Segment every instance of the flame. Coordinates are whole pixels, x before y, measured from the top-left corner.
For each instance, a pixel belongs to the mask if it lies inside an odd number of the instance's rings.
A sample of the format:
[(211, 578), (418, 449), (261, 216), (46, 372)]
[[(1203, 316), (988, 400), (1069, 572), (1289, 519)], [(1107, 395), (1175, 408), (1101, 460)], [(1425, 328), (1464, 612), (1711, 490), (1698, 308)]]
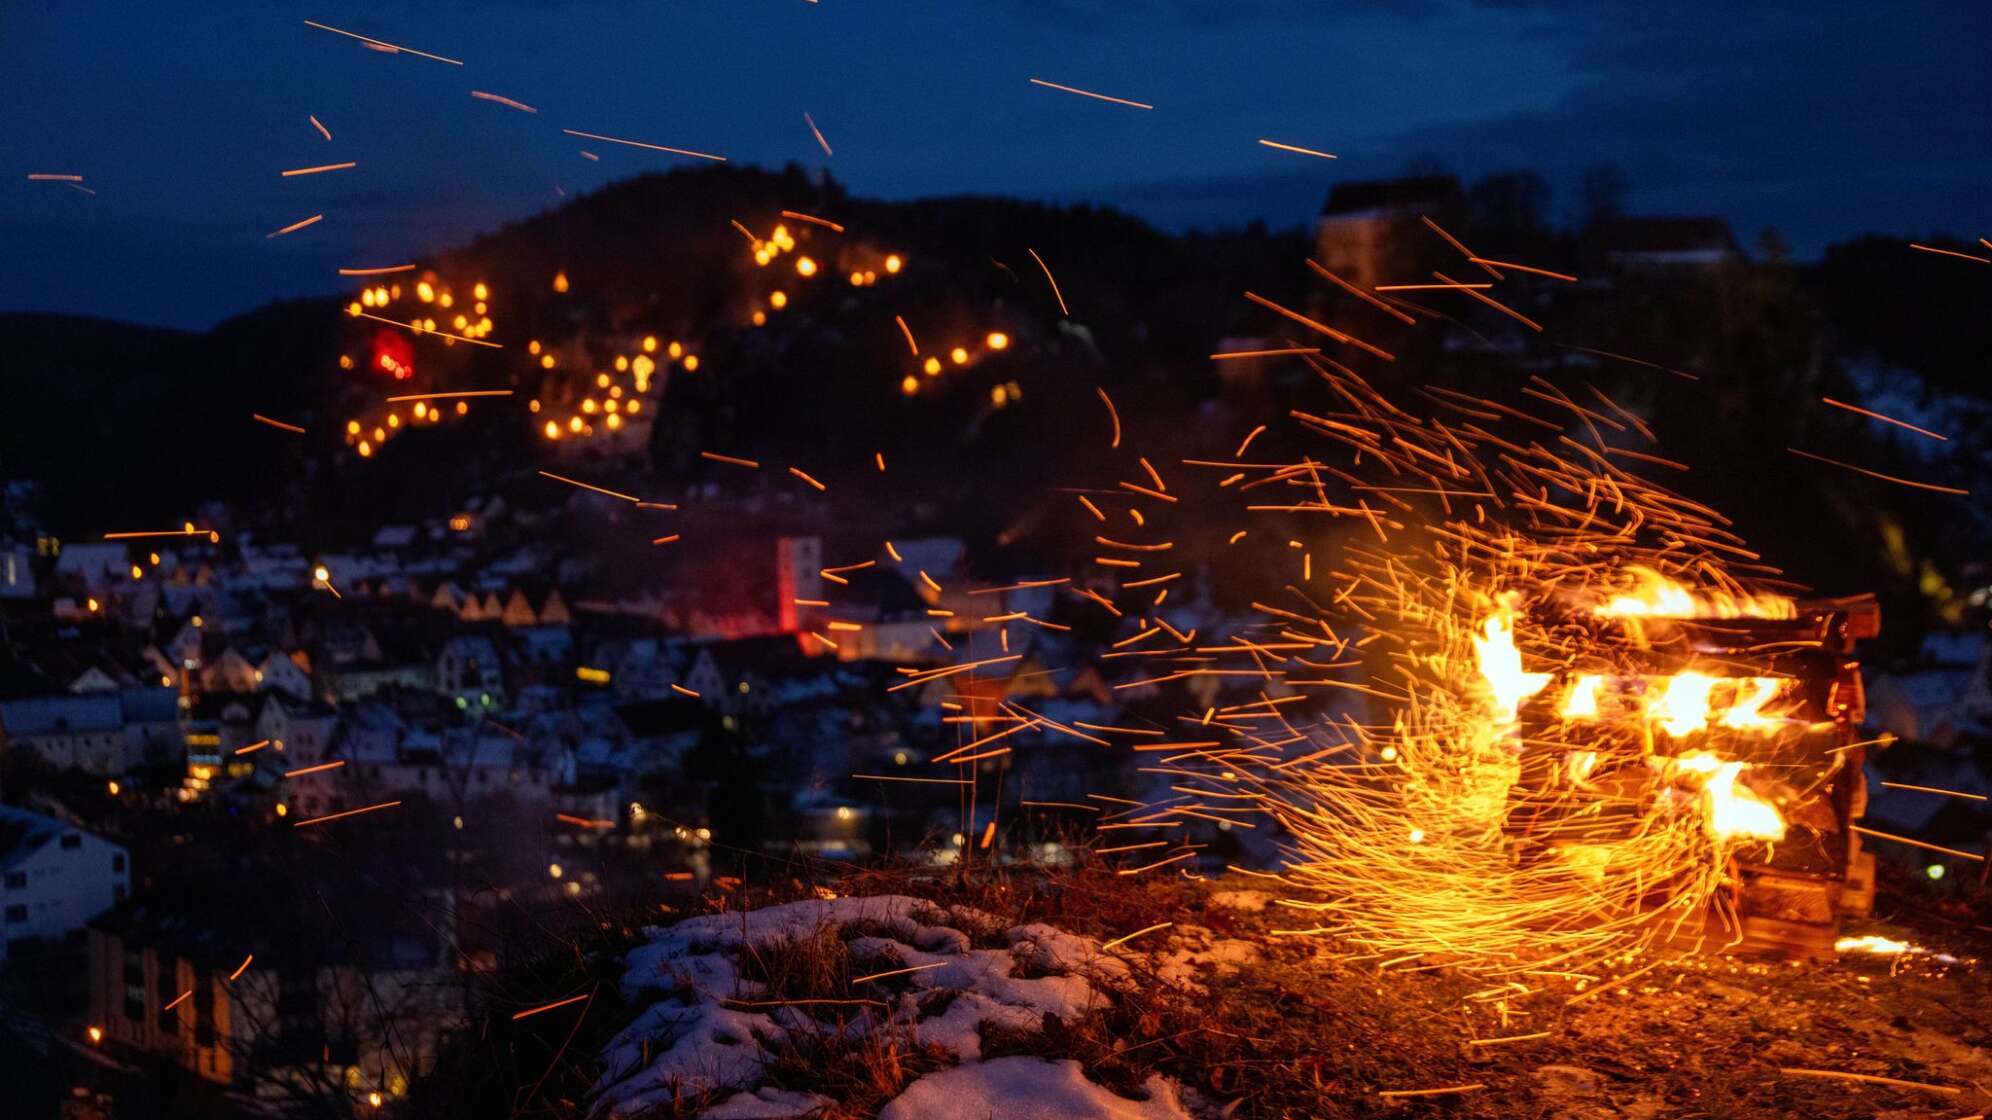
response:
[(1702, 673), (1687, 671), (1666, 679), (1666, 684), (1659, 696), (1649, 707), (1647, 714), (1674, 738), (1685, 738), (1707, 728), (1711, 710), (1711, 696), (1717, 679)]
[(1672, 759), (1670, 764), (1677, 775), (1699, 775), (1704, 825), (1712, 837), (1721, 843), (1747, 839), (1780, 840), (1785, 836), (1786, 826), (1777, 808), (1736, 782), (1746, 764), (1739, 761), (1724, 761), (1712, 752), (1702, 751)]
[(1762, 708), (1781, 691), (1787, 682), (1779, 678), (1754, 677), (1737, 679), (1736, 701), (1721, 715), (1720, 722), (1723, 727), (1739, 730), (1761, 731), (1775, 729), (1783, 724), (1783, 720), (1763, 713)]
[(1872, 934), (1840, 937), (1834, 945), (1837, 952), (1861, 952), (1877, 955), (1900, 955), (1920, 950), (1906, 942)]
[(1506, 727), (1517, 723), (1520, 703), (1541, 691), (1552, 680), (1552, 674), (1523, 672), (1520, 653), (1514, 642), (1514, 611), (1510, 601), (1504, 600), (1498, 610), (1482, 622), (1480, 635), (1473, 638), (1480, 674), (1493, 695), (1496, 727)]
[(1599, 716), (1598, 692), (1603, 680), (1601, 676), (1593, 674), (1584, 674), (1577, 677), (1559, 710), (1559, 716), (1565, 720), (1595, 719)]
[[(1772, 733), (1788, 725), (1789, 717), (1766, 710), (1793, 682), (1780, 677), (1720, 677), (1693, 670), (1645, 681), (1646, 702), (1642, 717), (1658, 724), (1668, 735), (1678, 739), (1706, 732), (1711, 724), (1730, 731), (1759, 734)], [(1606, 680), (1601, 674), (1576, 674), (1558, 709), (1559, 718), (1569, 721), (1597, 721), (1609, 717), (1601, 708), (1600, 694)], [(1500, 693), (1491, 676), (1487, 682)]]
[(1795, 604), (1787, 597), (1772, 595), (1739, 596), (1717, 591), (1698, 593), (1652, 569), (1641, 566), (1630, 566), (1627, 570), (1639, 585), (1633, 594), (1615, 596), (1596, 609), (1598, 614), (1617, 617), (1690, 618), (1755, 618), (1788, 619), (1796, 616)]
[(1688, 670), (1667, 679), (1665, 687), (1648, 708), (1648, 716), (1657, 721), (1668, 734), (1679, 739), (1705, 731), (1712, 721), (1724, 729), (1760, 733), (1775, 731), (1785, 725), (1785, 719), (1762, 711), (1789, 683), (1786, 679), (1771, 677), (1719, 678)]

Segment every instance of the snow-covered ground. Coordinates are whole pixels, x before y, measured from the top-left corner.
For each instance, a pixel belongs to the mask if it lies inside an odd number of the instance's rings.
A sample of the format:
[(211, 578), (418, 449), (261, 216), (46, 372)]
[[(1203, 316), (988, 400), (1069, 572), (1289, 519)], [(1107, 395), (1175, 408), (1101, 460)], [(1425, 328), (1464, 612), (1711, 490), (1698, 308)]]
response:
[[(1127, 961), (1095, 940), (1039, 923), (1008, 926), (992, 915), (966, 908), (948, 910), (926, 900), (891, 895), (802, 901), (750, 911), (699, 917), (645, 931), (649, 941), (628, 953), (622, 989), (633, 1002), (653, 1001), (604, 1048), (593, 1116), (615, 1120), (694, 1094), (734, 1089), (701, 1115), (712, 1120), (772, 1120), (808, 1116), (832, 1102), (822, 1096), (769, 1086), (766, 1071), (784, 1044), (837, 1033), (840, 1041), (860, 1042), (873, 1032), (894, 1031), (918, 1047), (943, 1050), (960, 1064), (914, 1079), (880, 1114), (889, 1120), (1050, 1120), (1190, 1120), (1177, 1087), (1160, 1076), (1149, 1079), (1146, 1100), (1133, 1100), (1087, 1080), (1078, 1062), (1014, 1056), (983, 1060), (982, 1031), (1040, 1032), (1048, 1016), (1070, 1023), (1103, 1007), (1112, 989), (1132, 982)], [(853, 971), (902, 972), (870, 1002), (827, 1021), (799, 1002), (771, 999), (767, 983), (752, 978), (755, 960), (819, 939), (843, 944)], [(1199, 931), (1164, 962), (1172, 982), (1189, 980), (1204, 967), (1243, 959), (1242, 943), (1215, 941)]]

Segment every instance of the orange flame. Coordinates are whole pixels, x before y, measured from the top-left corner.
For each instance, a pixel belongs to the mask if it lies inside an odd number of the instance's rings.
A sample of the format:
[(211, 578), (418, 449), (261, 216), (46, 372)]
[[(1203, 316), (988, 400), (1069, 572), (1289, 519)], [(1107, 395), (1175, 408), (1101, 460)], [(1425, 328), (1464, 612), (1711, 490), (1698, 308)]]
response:
[(1540, 691), (1552, 680), (1552, 674), (1523, 672), (1520, 653), (1514, 642), (1514, 611), (1510, 600), (1504, 599), (1498, 610), (1481, 622), (1481, 633), (1473, 638), (1480, 673), (1493, 695), (1496, 728), (1505, 728), (1517, 723), (1520, 703)]
[(1704, 824), (1710, 835), (1719, 842), (1731, 842), (1748, 839), (1781, 840), (1786, 832), (1786, 826), (1777, 808), (1737, 782), (1746, 764), (1739, 761), (1724, 761), (1712, 752), (1701, 751), (1672, 759), (1672, 768), (1677, 775), (1699, 775)]
[(1633, 593), (1613, 597), (1596, 609), (1598, 614), (1619, 617), (1692, 618), (1755, 618), (1786, 619), (1796, 617), (1795, 603), (1787, 597), (1772, 595), (1739, 596), (1717, 591), (1696, 592), (1650, 568), (1633, 565), (1627, 569), (1638, 585)]

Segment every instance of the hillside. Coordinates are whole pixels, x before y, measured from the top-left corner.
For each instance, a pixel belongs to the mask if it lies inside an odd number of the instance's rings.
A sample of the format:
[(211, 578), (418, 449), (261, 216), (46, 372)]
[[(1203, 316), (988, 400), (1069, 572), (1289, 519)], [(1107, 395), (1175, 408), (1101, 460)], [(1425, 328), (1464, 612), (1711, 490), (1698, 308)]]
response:
[[(284, 499), (289, 520), (328, 534), (368, 532), (383, 519), (434, 514), (456, 495), (545, 460), (535, 420), (518, 405), (480, 411), (468, 436), (443, 428), (360, 461), (341, 429), (345, 417), (367, 418), (386, 394), (504, 386), (523, 399), (577, 395), (567, 363), (607, 362), (646, 335), (682, 341), (703, 363), (668, 383), (649, 445), (616, 461), (623, 472), (649, 461), (676, 488), (710, 471), (701, 448), (807, 464), (826, 481), (861, 477), (880, 448), (906, 467), (891, 500), (911, 506), (910, 479), (937, 483), (928, 500), (987, 497), (991, 472), (948, 471), (965, 449), (998, 458), (1003, 492), (1027, 495), (1059, 470), (1049, 452), (1102, 428), (1096, 385), (1123, 399), (1126, 422), (1191, 409), (1214, 390), (1204, 352), (1239, 314), (1233, 294), (1253, 276), (1293, 272), (1306, 247), (1297, 237), (1253, 231), (1216, 238), (1172, 239), (1113, 213), (965, 197), (900, 204), (857, 200), (802, 175), (721, 168), (633, 178), (491, 234), (385, 283), (422, 276), (489, 281), (497, 349), (452, 346), (345, 314), (333, 300), (273, 304), (197, 336), (29, 314), (0, 318), (0, 340), (23, 396), (0, 425), (8, 470), (43, 482), (43, 516), (62, 532), (94, 532), (110, 524), (174, 522), (211, 497), (242, 508)], [(906, 272), (862, 291), (827, 273), (810, 293), (791, 275), (794, 303), (759, 330), (745, 309), (767, 299), (772, 271), (755, 270), (734, 222), (763, 234), (784, 223), (826, 260), (841, 251), (904, 256)], [(1018, 338), (1015, 357), (904, 400), (899, 381), (921, 370), (894, 317), (918, 327), (923, 353), (940, 353), (1001, 329)], [(370, 353), (398, 334), (415, 372), (411, 381), (377, 376)], [(367, 472), (423, 475), (422, 491), (363, 485)], [(782, 218), (784, 209), (832, 216), (848, 235)], [(1004, 416), (990, 402), (993, 387), (1014, 385), (1023, 406)], [(1065, 325), (1033, 249), (1052, 269), (1072, 315)], [(254, 423), (253, 412), (310, 428), (302, 438)], [(541, 369), (528, 343), (560, 349), (563, 369)], [(989, 513), (995, 525), (1024, 507), (1013, 501)]]
[[(198, 336), (47, 316), (0, 316), (0, 349), (19, 397), (0, 421), (0, 468), (41, 484), (40, 519), (64, 535), (181, 521), (215, 498), (232, 524), (263, 526), (310, 547), (345, 547), (387, 522), (446, 516), (463, 499), (547, 468), (669, 496), (708, 486), (728, 518), (755, 502), (780, 524), (964, 536), (996, 567), (1035, 567), (1090, 546), (1061, 487), (1098, 484), (1111, 431), (1153, 463), (1228, 454), (1258, 423), (1272, 424), (1254, 454), (1298, 457), (1314, 450), (1282, 430), (1288, 410), (1343, 407), (1298, 361), (1264, 372), (1208, 360), (1222, 338), (1310, 341), (1310, 332), (1242, 298), (1247, 291), (1288, 307), (1312, 308), (1322, 286), (1302, 267), (1311, 247), (1297, 231), (1167, 236), (1114, 211), (969, 197), (890, 202), (854, 198), (825, 178), (722, 166), (626, 179), (387, 277), (354, 280), (356, 300), (274, 303)], [(1969, 358), (1986, 322), (1979, 278), (1872, 239), (1850, 243), (1808, 270), (1773, 257), (1708, 273), (1540, 292), (1548, 333), (1530, 337), (1489, 309), (1422, 300), (1418, 325), (1402, 328), (1365, 306), (1336, 312), (1395, 353), (1391, 363), (1337, 351), (1414, 408), (1433, 385), (1518, 399), (1538, 375), (1633, 406), (1651, 422), (1671, 485), (1732, 515), (1745, 537), (1802, 581), (1833, 593), (1873, 590), (1912, 637), (1924, 617), (1962, 618), (1967, 572), (1992, 524), (1952, 496), (1871, 481), (1787, 452), (1805, 446), (1897, 475), (1968, 487), (1992, 432)], [(1552, 266), (1594, 268), (1576, 236), (1473, 227), (1475, 240)], [(1956, 437), (1941, 446), (1818, 403), (1822, 396), (1908, 409)], [(1203, 559), (1237, 527), (1198, 517), (1195, 494), (1184, 503), (1185, 562)], [(468, 390), (514, 394), (411, 414), (388, 396)], [(658, 365), (628, 412), (608, 420), (606, 392), (621, 392), (633, 358)], [(778, 468), (749, 475), (704, 452), (764, 461)], [(1322, 533), (1321, 524), (1265, 520), (1269, 532)], [(807, 493), (781, 469), (792, 465), (826, 487)], [(309, 429), (302, 436), (254, 422), (254, 412)], [(489, 336), (458, 344), (454, 315)], [(436, 304), (416, 298), (434, 280)]]
[[(555, 1117), (994, 1117), (1244, 1118), (1422, 1116), (1601, 1118), (1962, 1117), (1992, 1105), (1992, 1033), (1973, 1011), (1987, 1000), (1985, 916), (1941, 910), (1904, 883), (1883, 904), (1893, 921), (1868, 923), (1833, 966), (1715, 957), (1608, 964), (1590, 978), (1565, 975), (1510, 986), (1417, 961), (1386, 966), (1334, 938), (1278, 936), (1302, 922), (1261, 889), (1265, 882), (1137, 881), (1085, 870), (955, 876), (862, 872), (745, 896), (723, 889), (703, 900), (703, 918), (668, 911), (646, 930), (608, 922), (600, 940), (553, 951), (540, 965), (497, 977), (487, 1013), (414, 1100), (437, 1111)], [(1068, 1112), (1035, 1112), (1039, 1093), (1062, 1093)]]

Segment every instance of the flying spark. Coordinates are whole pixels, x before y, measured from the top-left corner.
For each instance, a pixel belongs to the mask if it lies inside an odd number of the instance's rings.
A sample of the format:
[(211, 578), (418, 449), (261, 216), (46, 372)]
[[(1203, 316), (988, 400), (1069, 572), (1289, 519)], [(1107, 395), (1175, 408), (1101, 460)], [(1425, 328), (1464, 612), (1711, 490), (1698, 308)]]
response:
[(537, 108), (504, 96), (480, 90), (473, 90), (469, 93), (472, 98), (497, 103), (527, 113), (535, 114), (539, 112)]
[(357, 166), (356, 162), (350, 161), (340, 163), (300, 168), (282, 171), (280, 177), (294, 177), (350, 169)]
[(273, 239), (313, 225), (322, 220), (324, 214), (320, 213), (309, 217), (276, 230), (266, 235), (266, 239)]
[(295, 822), (295, 827), (304, 827), (398, 806), (403, 803), (399, 800), (394, 800)]
[(333, 27), (310, 20), (303, 20), (307, 26), (357, 40), (374, 48), (389, 53), (404, 53), (453, 65), (463, 66), (461, 61), (413, 49)]
[(563, 129), (564, 134), (644, 149), (721, 162), (726, 162), (726, 157), (719, 155), (625, 139), (568, 129)]
[(1030, 84), (1102, 101), (1144, 110), (1151, 110), (1155, 107), (1151, 104), (1120, 98), (1043, 80), (1034, 77), (1029, 79)]
[(1257, 143), (1268, 148), (1327, 159), (1337, 159), (1336, 155), (1322, 151), (1297, 146), (1261, 138)]
[(808, 112), (804, 112), (804, 119), (816, 141), (828, 157), (833, 155), (831, 146)]

